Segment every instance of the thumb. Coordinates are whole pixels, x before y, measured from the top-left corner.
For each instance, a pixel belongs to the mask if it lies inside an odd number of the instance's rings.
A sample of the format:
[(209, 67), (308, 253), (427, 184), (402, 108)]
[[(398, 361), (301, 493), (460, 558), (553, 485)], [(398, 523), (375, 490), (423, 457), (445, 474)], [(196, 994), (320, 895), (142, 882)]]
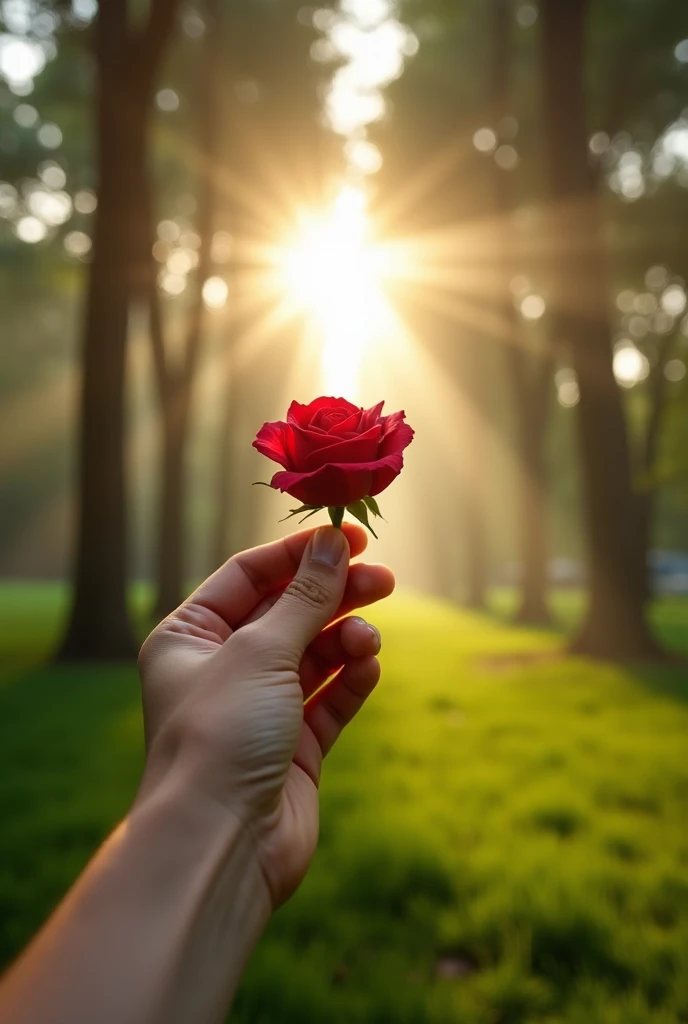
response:
[(276, 642), (300, 660), (307, 646), (320, 632), (335, 614), (342, 600), (347, 580), (350, 550), (346, 537), (340, 529), (329, 526), (319, 528), (313, 535), (305, 550), (297, 573), (280, 598), (260, 621), (270, 642)]

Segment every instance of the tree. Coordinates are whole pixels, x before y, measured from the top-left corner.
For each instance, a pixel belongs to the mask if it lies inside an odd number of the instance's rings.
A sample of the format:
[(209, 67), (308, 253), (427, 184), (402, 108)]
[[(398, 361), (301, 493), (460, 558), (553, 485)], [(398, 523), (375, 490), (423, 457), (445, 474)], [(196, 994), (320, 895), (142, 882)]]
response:
[(110, 0), (99, 5), (93, 33), (96, 86), (94, 110), (99, 203), (96, 215), (84, 329), (78, 460), (78, 519), (73, 601), (68, 626), (58, 655), (62, 659), (118, 658), (133, 655), (136, 645), (127, 612), (126, 593), (127, 536), (126, 521), (127, 511), (124, 454), (124, 403), (127, 327), (137, 249), (134, 194), (142, 178), (141, 168), (145, 161), (147, 120), (155, 77), (166, 43), (172, 32), (177, 6), (175, 0), (152, 0), (144, 25), (138, 28), (125, 0)]
[[(547, 604), (548, 566), (547, 522), (548, 518), (545, 439), (551, 397), (554, 362), (549, 338), (545, 335), (537, 352), (530, 351), (521, 320), (515, 309), (510, 283), (519, 268), (518, 241), (514, 230), (515, 196), (509, 173), (494, 161), (492, 165), (495, 201), (495, 263), (498, 270), (498, 304), (507, 374), (514, 401), (514, 414), (519, 435), (518, 553), (522, 568), (520, 592), (516, 620), (524, 624), (545, 625), (551, 621)], [(493, 0), (492, 9), (491, 104), (491, 122), (497, 126), (513, 115), (510, 90), (510, 72), (513, 68), (513, 10), (509, 0)]]
[(155, 222), (155, 199), (150, 160), (142, 170), (148, 176), (141, 184), (140, 194), (142, 198), (141, 222), (147, 228), (142, 239), (141, 260), (148, 272), (144, 273), (150, 316), (150, 332), (161, 415), (161, 478), (159, 491), (157, 525), (157, 585), (156, 614), (162, 618), (180, 604), (184, 596), (186, 539), (184, 525), (185, 485), (185, 465), (192, 411), (193, 390), (201, 356), (205, 309), (203, 287), (212, 271), (212, 240), (220, 173), (221, 105), (221, 83), (220, 75), (222, 40), (218, 0), (207, 0), (204, 9), (206, 24), (196, 69), (197, 86), (192, 106), (196, 138), (192, 150), (197, 182), (196, 227), (199, 239), (195, 294), (187, 311), (187, 324), (181, 355), (172, 356), (157, 284), (157, 266), (151, 253)]
[(584, 503), (589, 581), (589, 605), (583, 625), (571, 646), (574, 651), (604, 657), (647, 657), (659, 653), (645, 620), (645, 554), (640, 540), (640, 521), (632, 484), (631, 454), (621, 395), (613, 374), (611, 334), (607, 303), (606, 268), (600, 240), (600, 214), (596, 176), (588, 161), (584, 76), (585, 35), (588, 10), (587, 0), (573, 0), (565, 5), (548, 0), (542, 4), (542, 81), (551, 201), (549, 213), (552, 237), (557, 241), (552, 253), (555, 292), (553, 316), (556, 331), (568, 344), (579, 387), (578, 432), (584, 489)]

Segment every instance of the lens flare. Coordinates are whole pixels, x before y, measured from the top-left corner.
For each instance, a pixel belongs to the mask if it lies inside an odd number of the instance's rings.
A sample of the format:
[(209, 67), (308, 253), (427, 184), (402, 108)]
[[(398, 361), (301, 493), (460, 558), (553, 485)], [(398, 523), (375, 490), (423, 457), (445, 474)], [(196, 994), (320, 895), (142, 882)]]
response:
[(310, 315), (321, 336), (323, 383), (327, 393), (351, 397), (357, 394), (359, 372), (364, 351), (374, 338), (382, 321), (384, 304), (381, 281), (385, 271), (385, 250), (370, 243), (365, 194), (360, 189), (347, 186), (339, 192), (330, 211), (322, 215), (305, 217), (299, 234), (293, 243), (284, 250), (282, 264), (286, 289), (298, 306)]

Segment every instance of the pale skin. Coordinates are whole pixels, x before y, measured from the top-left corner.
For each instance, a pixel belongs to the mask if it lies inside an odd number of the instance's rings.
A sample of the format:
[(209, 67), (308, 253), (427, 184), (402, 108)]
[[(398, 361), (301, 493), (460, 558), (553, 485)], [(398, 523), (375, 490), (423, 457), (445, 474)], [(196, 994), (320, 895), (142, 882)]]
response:
[(315, 851), (318, 831), (318, 787), (323, 759), (379, 680), (379, 632), (351, 612), (391, 594), (395, 580), (387, 567), (348, 562), (367, 546), (363, 529), (347, 524), (342, 529), (307, 530), (232, 558), (154, 631), (141, 649), (140, 663), (147, 756), (140, 789), (128, 816), (105, 843), (55, 913), (0, 984), (0, 1021), (21, 1024), (208, 1024), (224, 1021), (247, 960), (272, 913), (301, 884)]

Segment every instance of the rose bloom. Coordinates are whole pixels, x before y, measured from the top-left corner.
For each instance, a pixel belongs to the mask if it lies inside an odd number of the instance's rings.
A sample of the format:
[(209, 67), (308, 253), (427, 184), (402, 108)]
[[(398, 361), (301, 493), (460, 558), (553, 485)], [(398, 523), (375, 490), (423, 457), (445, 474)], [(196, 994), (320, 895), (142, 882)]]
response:
[(310, 506), (345, 506), (381, 492), (398, 476), (403, 466), (403, 451), (413, 439), (414, 432), (405, 421), (404, 411), (382, 416), (383, 401), (371, 409), (362, 409), (342, 398), (319, 397), (306, 406), (292, 401), (287, 414), (287, 420), (264, 424), (253, 443), (257, 450), (284, 467), (284, 471), (275, 473), (270, 485)]

